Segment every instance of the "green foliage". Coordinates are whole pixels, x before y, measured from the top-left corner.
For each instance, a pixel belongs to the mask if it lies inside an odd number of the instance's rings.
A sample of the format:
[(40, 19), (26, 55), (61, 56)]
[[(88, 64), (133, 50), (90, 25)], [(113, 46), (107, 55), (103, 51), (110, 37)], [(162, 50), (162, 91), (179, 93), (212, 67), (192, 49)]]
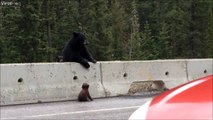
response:
[(132, 4), (131, 2), (132, 10), (131, 8), (130, 24), (130, 37), (128, 46), (129, 50), (129, 60), (134, 59), (140, 59), (141, 53), (140, 55), (141, 51), (141, 43), (142, 45), (141, 41), (140, 30), (139, 32), (140, 28), (139, 19), (137, 10), (137, 6), (135, 0), (133, 0)]
[(88, 46), (94, 57), (98, 60), (137, 60), (164, 59), (187, 58), (213, 58), (213, 13), (212, 8), (213, 2), (209, 0), (138, 0), (53, 0), (11, 0), (16, 4), (10, 5), (2, 4), (0, 7), (0, 27), (1, 63), (39, 62), (48, 62), (55, 61), (55, 57), (59, 55), (67, 41), (72, 37), (72, 31), (84, 32), (90, 44)]
[(142, 53), (141, 56), (142, 59), (149, 59), (147, 60), (157, 59), (158, 57), (158, 48), (157, 50), (158, 46), (157, 41), (152, 35), (149, 23), (147, 21), (144, 27), (144, 30), (142, 34), (142, 39), (140, 47), (142, 49), (140, 49)]

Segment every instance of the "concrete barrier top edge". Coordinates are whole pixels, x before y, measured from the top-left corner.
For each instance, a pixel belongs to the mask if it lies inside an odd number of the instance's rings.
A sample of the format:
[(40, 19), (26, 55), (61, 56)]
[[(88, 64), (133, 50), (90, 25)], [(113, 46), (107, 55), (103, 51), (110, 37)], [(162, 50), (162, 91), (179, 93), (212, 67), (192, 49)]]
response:
[[(175, 61), (179, 62), (192, 61), (208, 60), (213, 60), (213, 58), (207, 58), (203, 59), (167, 59), (151, 60), (136, 60), (126, 61), (128, 60), (124, 61), (120, 60), (110, 61), (99, 61), (96, 63), (124, 63), (128, 62), (126, 63), (141, 62), (171, 62)], [(42, 65), (46, 64), (50, 65), (55, 64), (69, 64), (67, 65), (74, 64), (78, 64), (80, 63), (72, 62), (44, 62), (42, 63), (6, 63), (0, 64), (0, 66), (11, 65)]]
[[(4, 64), (0, 64), (0, 66), (14, 65), (16, 66), (17, 65), (18, 66), (27, 65), (31, 66), (29, 65), (52, 65), (59, 64), (57, 65), (61, 64), (65, 64), (69, 65), (74, 64), (78, 64), (80, 63), (72, 62), (46, 62), (42, 63), (10, 63)], [(98, 64), (98, 63), (97, 62), (97, 64)]]

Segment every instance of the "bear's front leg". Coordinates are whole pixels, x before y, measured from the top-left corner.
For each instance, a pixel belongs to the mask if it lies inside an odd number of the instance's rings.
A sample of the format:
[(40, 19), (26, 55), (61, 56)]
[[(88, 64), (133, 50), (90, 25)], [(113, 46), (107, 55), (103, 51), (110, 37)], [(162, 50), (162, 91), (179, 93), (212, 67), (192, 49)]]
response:
[(85, 58), (79, 57), (76, 62), (80, 63), (82, 65), (86, 68), (88, 69), (90, 67), (89, 63), (84, 59)]
[(93, 63), (94, 63), (98, 62), (93, 58), (91, 54), (85, 46), (82, 48), (82, 52), (81, 53), (82, 57), (89, 61)]

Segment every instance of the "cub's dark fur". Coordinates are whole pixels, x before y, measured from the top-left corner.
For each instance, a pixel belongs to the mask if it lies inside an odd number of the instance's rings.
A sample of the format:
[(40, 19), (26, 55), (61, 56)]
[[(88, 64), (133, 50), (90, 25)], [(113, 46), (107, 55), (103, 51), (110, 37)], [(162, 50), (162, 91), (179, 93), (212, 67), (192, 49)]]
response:
[(81, 92), (80, 92), (78, 97), (78, 101), (89, 101), (89, 100), (93, 101), (93, 100), (90, 95), (89, 92), (88, 88), (89, 90), (89, 84), (85, 83), (83, 83)]

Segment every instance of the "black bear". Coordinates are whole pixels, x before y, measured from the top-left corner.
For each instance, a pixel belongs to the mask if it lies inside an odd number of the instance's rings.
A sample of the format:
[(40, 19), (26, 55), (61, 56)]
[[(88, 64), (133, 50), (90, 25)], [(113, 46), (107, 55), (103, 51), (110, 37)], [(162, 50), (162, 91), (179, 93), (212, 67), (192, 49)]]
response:
[(83, 83), (81, 92), (79, 93), (78, 97), (78, 101), (90, 101), (88, 100), (93, 101), (92, 96), (91, 98), (88, 88), (89, 90), (89, 84), (85, 83)]
[(87, 49), (85, 45), (86, 45), (86, 41), (85, 40), (86, 38), (84, 34), (82, 33), (73, 32), (73, 36), (71, 40), (67, 41), (69, 42), (67, 43), (62, 51), (62, 55), (60, 56), (64, 59), (61, 61), (66, 62), (77, 62), (84, 66), (85, 68), (89, 68), (90, 66), (88, 62), (91, 62), (96, 63), (96, 60), (92, 58), (91, 54), (90, 53)]

